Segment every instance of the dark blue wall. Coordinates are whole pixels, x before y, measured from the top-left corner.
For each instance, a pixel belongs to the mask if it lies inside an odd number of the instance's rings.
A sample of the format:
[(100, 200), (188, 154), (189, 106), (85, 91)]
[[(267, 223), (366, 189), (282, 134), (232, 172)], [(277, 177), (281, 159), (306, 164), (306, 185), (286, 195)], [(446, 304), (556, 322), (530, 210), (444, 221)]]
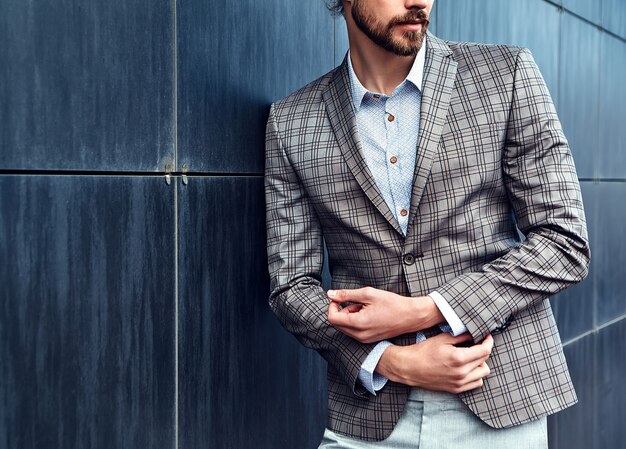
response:
[[(69, 0), (64, 2), (6, 0), (0, 3), (0, 348), (0, 449), (171, 448), (296, 449), (316, 448), (325, 422), (324, 366), (317, 355), (300, 347), (268, 311), (262, 176), (264, 124), (269, 104), (332, 68), (341, 61), (348, 45), (342, 19), (332, 19), (320, 0), (275, 0), (232, 2), (206, 1)], [(585, 200), (594, 256), (589, 279), (553, 300), (581, 403), (550, 420), (551, 448), (616, 448), (626, 440), (624, 375), (626, 371), (626, 240), (622, 231), (626, 210), (626, 4), (623, 0), (580, 1), (436, 0), (432, 29), (442, 38), (519, 44), (531, 48), (546, 78), (574, 152)]]

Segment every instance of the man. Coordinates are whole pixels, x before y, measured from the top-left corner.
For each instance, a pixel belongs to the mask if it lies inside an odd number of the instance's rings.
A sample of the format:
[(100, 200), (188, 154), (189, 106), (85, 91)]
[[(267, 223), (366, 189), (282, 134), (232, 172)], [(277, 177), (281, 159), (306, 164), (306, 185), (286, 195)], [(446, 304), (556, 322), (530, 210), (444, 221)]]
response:
[[(545, 417), (577, 402), (547, 297), (585, 278), (588, 269), (589, 253), (581, 196), (573, 163), (549, 94), (529, 52), (522, 48), (445, 42), (426, 32), (433, 0), (345, 0), (334, 5), (345, 16), (351, 50), (338, 68), (272, 106), (267, 127), (266, 180), (268, 255), (271, 284), (270, 305), (284, 326), (306, 346), (316, 349), (328, 363), (328, 425), (320, 448), (520, 447), (525, 449), (547, 447)], [(333, 287), (327, 293), (320, 286), (324, 240), (327, 247)]]

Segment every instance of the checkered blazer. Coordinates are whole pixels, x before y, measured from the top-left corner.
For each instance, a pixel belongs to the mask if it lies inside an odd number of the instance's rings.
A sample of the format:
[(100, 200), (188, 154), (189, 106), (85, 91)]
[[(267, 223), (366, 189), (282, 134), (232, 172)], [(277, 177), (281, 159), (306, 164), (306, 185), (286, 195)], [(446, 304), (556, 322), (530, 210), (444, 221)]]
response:
[[(523, 423), (571, 406), (576, 400), (548, 297), (586, 277), (589, 253), (582, 200), (573, 161), (546, 86), (528, 50), (509, 46), (446, 42), (428, 34), (419, 134), (408, 230), (405, 237), (377, 187), (363, 157), (353, 111), (346, 63), (272, 106), (266, 133), (266, 180), (268, 259), (271, 284), (270, 306), (281, 322), (301, 343), (319, 352), (328, 363), (328, 426), (333, 431), (364, 440), (382, 440), (390, 434), (405, 405), (409, 387), (391, 381), (374, 397), (357, 380), (360, 366), (374, 345), (359, 343), (332, 327), (327, 320), (328, 299), (321, 285), (324, 240), (327, 246), (333, 289), (370, 286), (414, 297), (436, 290), (444, 296), (478, 343), (491, 332), (496, 344), (488, 362), (492, 373), (481, 388), (459, 395), (469, 408), (489, 426), (501, 428)], [(396, 345), (414, 344), (414, 334), (396, 337)], [(430, 328), (429, 337), (439, 331)]]

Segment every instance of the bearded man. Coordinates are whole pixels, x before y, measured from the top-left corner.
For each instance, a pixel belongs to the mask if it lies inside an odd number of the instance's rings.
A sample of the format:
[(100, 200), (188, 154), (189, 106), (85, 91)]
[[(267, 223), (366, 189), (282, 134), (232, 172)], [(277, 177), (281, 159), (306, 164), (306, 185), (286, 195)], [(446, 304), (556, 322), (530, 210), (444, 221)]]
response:
[[(547, 448), (546, 417), (577, 402), (548, 298), (586, 277), (590, 253), (580, 192), (572, 157), (546, 87), (528, 49), (443, 41), (426, 32), (433, 0), (342, 0), (333, 6), (346, 17), (350, 48), (341, 66), (271, 106), (266, 135), (266, 180), (268, 259), (271, 284), (270, 305), (284, 326), (306, 346), (316, 349), (328, 363), (328, 425), (319, 448)], [(321, 282), (324, 241), (327, 247), (333, 290), (324, 291)]]

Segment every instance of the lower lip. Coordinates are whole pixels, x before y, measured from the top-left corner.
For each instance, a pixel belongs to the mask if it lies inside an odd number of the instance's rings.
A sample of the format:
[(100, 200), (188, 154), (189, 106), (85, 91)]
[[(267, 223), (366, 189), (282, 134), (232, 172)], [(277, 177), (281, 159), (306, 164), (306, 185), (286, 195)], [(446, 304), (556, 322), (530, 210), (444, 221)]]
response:
[(396, 25), (396, 26), (406, 30), (409, 30), (416, 31), (422, 28), (422, 23), (403, 23)]

